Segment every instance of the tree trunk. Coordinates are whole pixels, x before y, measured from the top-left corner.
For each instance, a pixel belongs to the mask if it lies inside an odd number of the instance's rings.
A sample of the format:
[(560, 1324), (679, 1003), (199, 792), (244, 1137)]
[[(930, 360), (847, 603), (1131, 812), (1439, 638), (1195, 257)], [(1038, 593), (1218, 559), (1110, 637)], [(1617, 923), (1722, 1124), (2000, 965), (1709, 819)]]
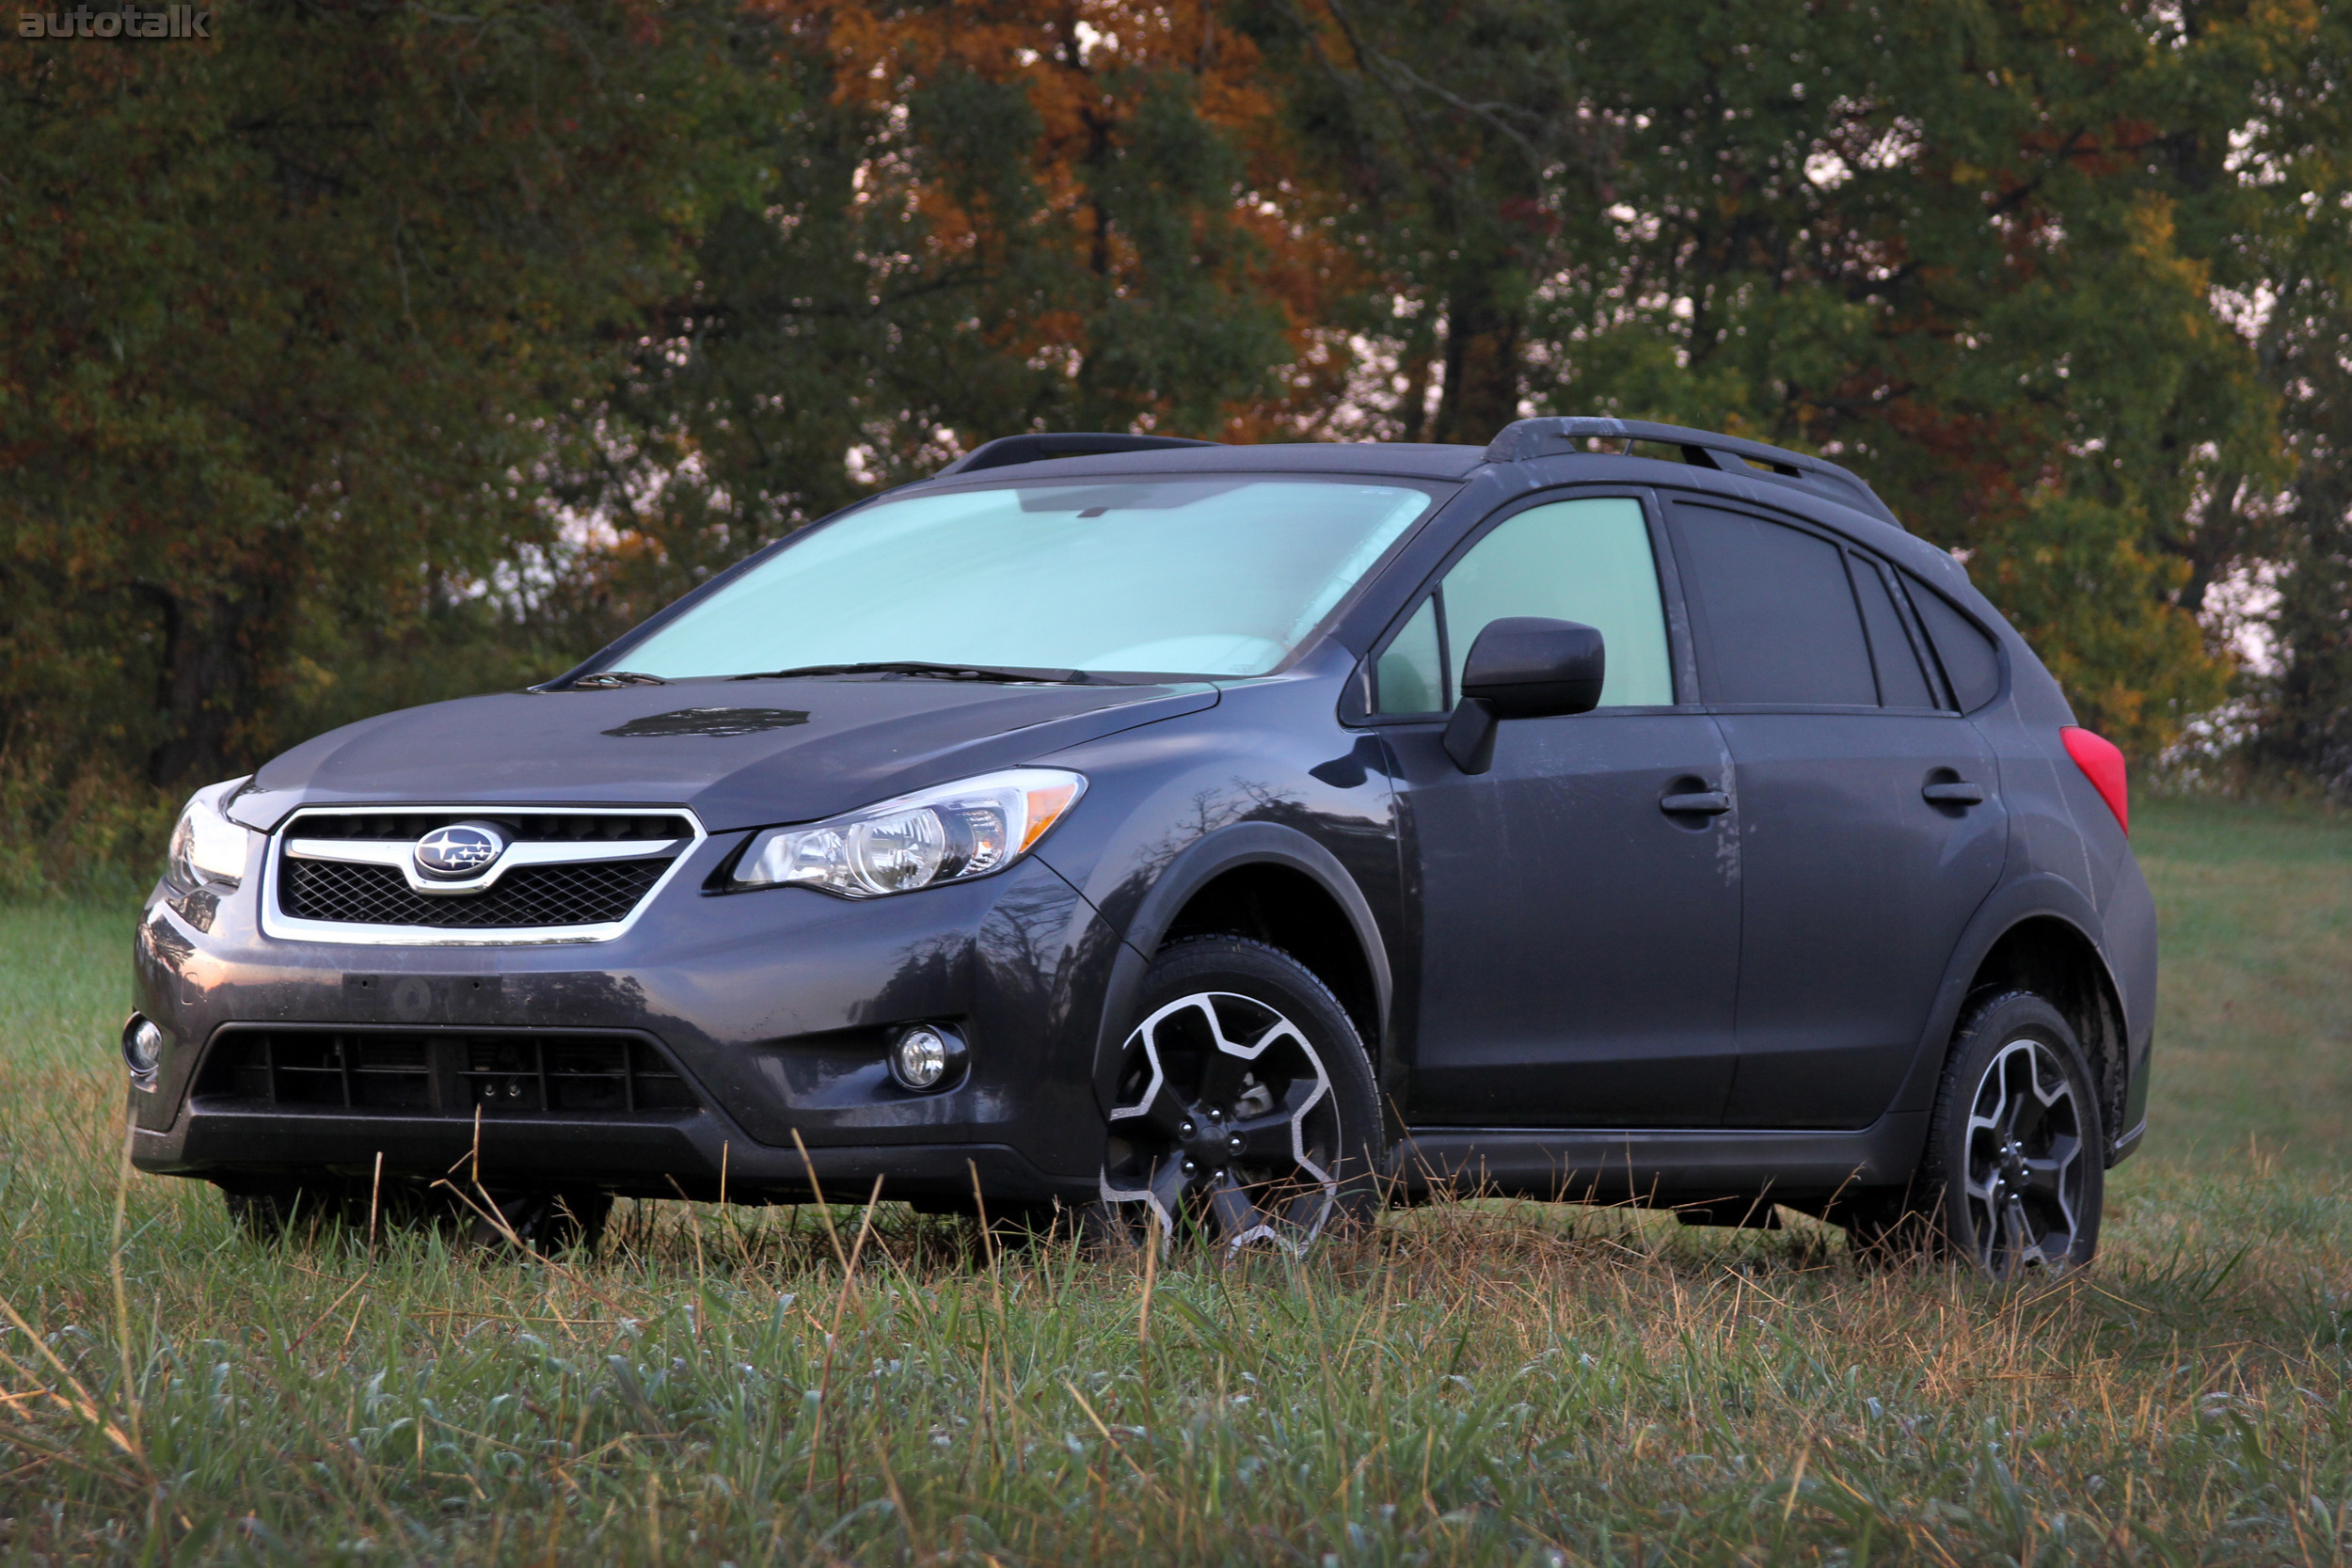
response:
[(267, 678), (265, 660), (283, 646), (291, 631), (278, 612), (283, 596), (278, 584), (256, 581), (194, 599), (158, 591), (162, 607), (165, 657), (159, 696), (167, 736), (150, 754), (151, 782), (163, 786), (195, 786), (230, 776), (252, 767), (265, 739), (260, 728)]
[(1444, 385), (1430, 440), (1482, 446), (1519, 416), (1520, 361), (1524, 315), (1516, 303), (1502, 299), (1493, 270), (1469, 268), (1458, 277), (1448, 303)]
[(1426, 440), (1429, 421), (1428, 388), (1436, 347), (1425, 320), (1416, 324), (1412, 336), (1407, 340), (1402, 361), (1406, 383), (1400, 399), (1397, 411), (1397, 440), (1413, 444)]

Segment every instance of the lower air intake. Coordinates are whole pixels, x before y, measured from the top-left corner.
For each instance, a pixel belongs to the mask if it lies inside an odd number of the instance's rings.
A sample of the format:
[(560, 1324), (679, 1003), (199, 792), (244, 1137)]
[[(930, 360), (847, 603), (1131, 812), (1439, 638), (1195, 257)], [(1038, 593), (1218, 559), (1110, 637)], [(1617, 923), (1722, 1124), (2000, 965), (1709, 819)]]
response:
[(216, 1043), (197, 1086), (198, 1095), (284, 1107), (389, 1111), (464, 1117), (537, 1113), (621, 1116), (697, 1111), (700, 1101), (663, 1054), (648, 1041), (628, 1037), (517, 1032), (298, 1029), (228, 1030)]

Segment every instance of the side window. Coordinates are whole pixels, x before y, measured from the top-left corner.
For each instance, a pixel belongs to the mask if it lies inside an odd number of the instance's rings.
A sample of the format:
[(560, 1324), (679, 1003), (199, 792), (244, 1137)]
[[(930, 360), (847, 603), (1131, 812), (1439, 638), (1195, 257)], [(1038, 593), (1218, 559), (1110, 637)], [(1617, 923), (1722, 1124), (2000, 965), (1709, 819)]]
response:
[(1426, 598), (1381, 655), (1375, 666), (1375, 712), (1386, 714), (1415, 714), (1444, 710), (1443, 666), (1438, 630), (1437, 600)]
[(1915, 578), (1909, 582), (1910, 595), (1962, 712), (1969, 712), (1989, 703), (1998, 694), (2001, 679), (1999, 654), (1992, 638), (1939, 594)]
[(1721, 704), (1878, 705), (1878, 695), (1861, 617), (1838, 546), (1808, 532), (1743, 514), (1698, 505), (1677, 504), (1673, 510), (1683, 580), (1698, 629), (1702, 678), (1709, 700)]
[(1539, 505), (1509, 518), (1489, 531), (1446, 575), (1439, 593), (1449, 666), (1448, 696), (1456, 689), (1467, 655), (1481, 629), (1497, 618), (1536, 616), (1579, 622), (1597, 628), (1605, 637), (1607, 673), (1599, 706), (1671, 705), (1675, 700), (1662, 603), (1647, 524), (1640, 501), (1627, 498), (1586, 498)]
[(1903, 617), (1897, 605), (1883, 567), (1868, 558), (1851, 552), (1848, 557), (1877, 670), (1882, 703), (1888, 707), (1931, 708), (1938, 705)]

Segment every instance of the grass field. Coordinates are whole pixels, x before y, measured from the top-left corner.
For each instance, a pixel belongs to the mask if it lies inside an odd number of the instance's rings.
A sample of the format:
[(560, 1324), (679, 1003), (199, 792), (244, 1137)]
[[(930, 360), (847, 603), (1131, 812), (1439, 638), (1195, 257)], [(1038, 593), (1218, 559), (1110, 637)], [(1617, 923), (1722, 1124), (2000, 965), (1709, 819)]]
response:
[(2352, 1543), (2352, 820), (2215, 805), (2144, 805), (2136, 836), (2164, 913), (2167, 963), (2153, 1126), (2143, 1153), (2114, 1174), (2103, 1262), (2059, 1285), (2005, 1291), (1945, 1273), (1859, 1270), (1834, 1233), (1802, 1219), (1777, 1234), (1692, 1231), (1626, 1212), (1478, 1203), (1395, 1215), (1366, 1243), (1298, 1265), (1101, 1260), (1055, 1250), (991, 1257), (960, 1229), (901, 1214), (625, 1206), (598, 1259), (564, 1271), (404, 1237), (375, 1249), (334, 1237), (271, 1252), (233, 1237), (209, 1187), (122, 1176), (112, 1035), (121, 1016), (127, 913), (60, 905), (0, 911), (0, 1560), (124, 1561), (1695, 1563), (2340, 1562)]

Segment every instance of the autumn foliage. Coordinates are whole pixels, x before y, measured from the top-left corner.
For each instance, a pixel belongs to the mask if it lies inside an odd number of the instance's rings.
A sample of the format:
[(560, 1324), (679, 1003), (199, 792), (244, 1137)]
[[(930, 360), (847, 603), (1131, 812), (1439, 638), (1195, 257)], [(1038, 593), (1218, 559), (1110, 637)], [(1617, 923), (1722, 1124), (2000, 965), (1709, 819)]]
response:
[[(551, 8), (248, 0), (218, 9), (211, 42), (40, 41), (0, 55), (0, 805), (16, 880), (137, 832), (142, 810), (317, 729), (382, 706), (545, 675), (744, 549), (991, 436), (1023, 429), (1155, 429), (1236, 439), (1483, 439), (1522, 412), (1601, 412), (1708, 425), (1833, 454), (1867, 475), (1917, 531), (1951, 548), (2042, 651), (2086, 720), (2148, 757), (2230, 696), (2280, 764), (2352, 781), (2352, 553), (2344, 521), (2347, 223), (2342, 19), (2292, 4), (1886, 8), (1832, 2), (1218, 0), (595, 0)], [(2275, 594), (2276, 657), (2240, 672), (2212, 606), (2265, 607)]]

